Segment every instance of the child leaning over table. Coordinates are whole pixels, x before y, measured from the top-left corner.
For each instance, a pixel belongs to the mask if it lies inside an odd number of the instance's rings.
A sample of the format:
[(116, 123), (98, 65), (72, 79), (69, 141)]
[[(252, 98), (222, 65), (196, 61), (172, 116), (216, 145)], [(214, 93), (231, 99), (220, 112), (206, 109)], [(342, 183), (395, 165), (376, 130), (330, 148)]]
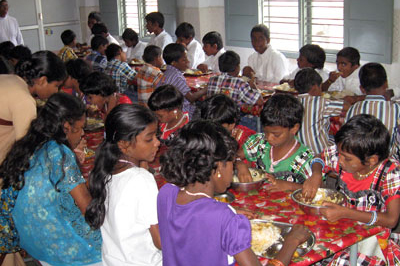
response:
[(295, 190), (302, 187), (302, 185), (307, 178), (311, 176), (311, 168), (310, 164), (314, 156), (312, 151), (304, 145), (295, 137), (301, 126), (304, 110), (302, 104), (293, 96), (289, 94), (275, 94), (266, 102), (260, 116), (264, 133), (259, 133), (249, 137), (248, 141), (244, 144), (242, 149), (238, 152), (237, 167), (240, 182), (252, 182), (250, 173), (246, 164), (240, 160), (246, 159), (251, 162), (256, 162), (257, 167), (268, 173), (266, 176), (272, 185), (267, 188), (272, 191), (276, 191)]
[[(334, 171), (338, 173), (337, 188), (347, 196), (347, 206), (340, 206), (336, 204), (327, 202), (322, 204), (328, 208), (321, 211), (324, 217), (332, 223), (344, 218), (355, 220), (368, 225), (376, 225), (384, 227), (382, 234), (367, 239), (359, 243), (359, 249), (357, 265), (399, 265), (400, 257), (399, 234), (389, 231), (397, 225), (400, 212), (400, 167), (399, 162), (388, 158), (389, 152), (390, 135), (383, 123), (372, 115), (363, 114), (352, 117), (335, 135), (335, 145), (325, 150), (315, 159), (312, 167), (313, 175), (303, 186), (304, 197), (313, 198), (322, 178), (322, 172)], [(349, 255), (349, 249), (334, 255), (329, 265), (348, 265)]]

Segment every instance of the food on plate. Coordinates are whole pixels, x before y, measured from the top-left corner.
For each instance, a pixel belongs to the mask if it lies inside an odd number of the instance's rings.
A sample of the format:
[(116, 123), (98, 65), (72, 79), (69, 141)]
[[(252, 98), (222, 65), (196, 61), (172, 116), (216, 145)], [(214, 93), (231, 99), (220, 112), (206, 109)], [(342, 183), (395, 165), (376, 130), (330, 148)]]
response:
[(327, 99), (332, 99), (330, 98), (337, 99), (342, 99), (347, 96), (354, 96), (355, 94), (353, 92), (344, 90), (346, 91), (339, 91), (323, 92), (321, 96)]
[(41, 107), (45, 105), (46, 101), (41, 99), (36, 99), (36, 103), (37, 107)]
[(252, 234), (252, 239), (251, 243), (252, 249), (256, 255), (261, 256), (264, 252), (266, 250), (271, 246), (281, 239), (281, 229), (271, 223), (267, 223), (251, 222)]
[(95, 155), (95, 151), (94, 151), (90, 149), (86, 148), (85, 150), (84, 148), (85, 156), (86, 158), (90, 158), (94, 156)]
[(337, 192), (329, 192), (329, 190), (323, 189), (319, 189), (316, 194), (314, 198), (311, 202), (306, 200), (303, 196), (302, 193), (298, 193), (294, 195), (295, 199), (302, 203), (314, 206), (322, 206), (322, 203), (325, 201), (337, 204), (343, 201), (343, 196), (341, 193)]
[(220, 202), (226, 203), (230, 203), (229, 199), (226, 197), (221, 197), (215, 196), (214, 199)]
[(204, 73), (200, 70), (196, 69), (187, 69), (185, 72), (185, 74), (190, 75), (201, 75)]
[(137, 65), (141, 64), (145, 64), (145, 61), (141, 59), (138, 59), (134, 58), (133, 60), (132, 58), (131, 64), (136, 64)]
[[(249, 168), (250, 173), (254, 183), (255, 182), (262, 180), (263, 178), (264, 180), (264, 176), (263, 172), (257, 169), (253, 168)], [(233, 178), (233, 182), (238, 183), (240, 183), (239, 179), (237, 175), (234, 175)]]
[(227, 192), (223, 193), (214, 195), (214, 199), (220, 202), (226, 203), (230, 203), (234, 201), (235, 200), (235, 196), (231, 193), (230, 192)]
[(296, 92), (296, 90), (295, 89), (290, 87), (290, 86), (286, 81), (285, 83), (278, 85), (274, 86), (273, 89), (284, 91), (292, 92)]

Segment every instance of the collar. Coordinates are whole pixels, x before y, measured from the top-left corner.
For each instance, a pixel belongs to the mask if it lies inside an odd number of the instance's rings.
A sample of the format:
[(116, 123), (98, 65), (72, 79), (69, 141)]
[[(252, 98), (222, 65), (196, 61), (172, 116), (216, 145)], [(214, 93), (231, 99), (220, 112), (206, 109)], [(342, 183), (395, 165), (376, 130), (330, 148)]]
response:
[(366, 95), (365, 101), (366, 100), (381, 100), (386, 101), (385, 97), (382, 95)]
[(182, 73), (182, 71), (181, 71), (175, 67), (171, 65), (167, 65), (166, 68), (168, 70), (170, 70), (176, 72)]

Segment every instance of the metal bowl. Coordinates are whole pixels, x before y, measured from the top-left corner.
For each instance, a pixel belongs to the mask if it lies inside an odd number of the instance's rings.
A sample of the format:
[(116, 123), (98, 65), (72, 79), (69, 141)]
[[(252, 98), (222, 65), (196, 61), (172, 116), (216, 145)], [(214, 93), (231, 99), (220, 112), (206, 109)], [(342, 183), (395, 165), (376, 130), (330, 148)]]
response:
[(226, 203), (231, 203), (235, 200), (235, 196), (231, 193), (227, 191), (224, 193), (214, 195), (214, 199), (221, 202)]
[[(257, 181), (245, 183), (239, 182), (232, 182), (230, 187), (236, 191), (243, 192), (247, 192), (252, 190), (256, 190), (260, 189), (260, 188), (265, 181), (265, 178), (262, 179)], [(253, 173), (253, 172), (264, 175), (264, 173), (262, 170), (254, 168), (248, 168), (252, 175)]]
[(311, 202), (305, 202), (302, 198), (301, 194), (303, 189), (299, 189), (293, 192), (291, 195), (292, 200), (296, 202), (299, 206), (302, 211), (309, 215), (317, 215), (317, 216), (321, 215), (321, 209), (327, 208), (321, 205), (322, 200), (330, 201), (339, 205), (345, 204), (346, 200), (346, 196), (342, 193), (338, 191), (330, 189), (324, 188), (318, 188), (317, 194)]

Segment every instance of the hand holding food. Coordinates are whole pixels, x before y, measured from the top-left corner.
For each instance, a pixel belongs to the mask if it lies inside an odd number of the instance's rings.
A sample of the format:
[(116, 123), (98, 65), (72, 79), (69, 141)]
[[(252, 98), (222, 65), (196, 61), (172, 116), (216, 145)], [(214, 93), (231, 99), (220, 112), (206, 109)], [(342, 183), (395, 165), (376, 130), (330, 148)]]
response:
[(320, 209), (322, 214), (329, 222), (335, 222), (339, 220), (340, 219), (345, 218), (344, 215), (346, 212), (347, 208), (334, 203), (328, 201), (324, 201), (322, 204), (322, 206), (327, 207), (327, 208)]
[(337, 71), (333, 71), (329, 73), (329, 75), (328, 82), (331, 83), (335, 82), (339, 77), (340, 76), (342, 75), (342, 72)]

